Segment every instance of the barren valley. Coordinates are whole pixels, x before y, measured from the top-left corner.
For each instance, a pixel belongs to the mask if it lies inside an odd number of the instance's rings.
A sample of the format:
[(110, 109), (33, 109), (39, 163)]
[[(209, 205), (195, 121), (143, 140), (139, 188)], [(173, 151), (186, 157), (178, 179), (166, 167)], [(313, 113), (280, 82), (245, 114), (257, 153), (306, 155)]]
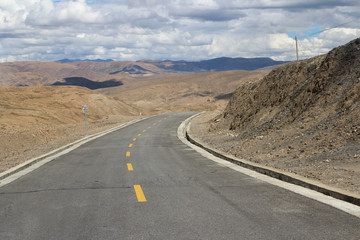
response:
[[(84, 137), (84, 113), (81, 108), (86, 104), (89, 109), (87, 115), (89, 135), (121, 124), (127, 121), (147, 115), (151, 115), (169, 111), (207, 110), (212, 109), (224, 108), (232, 92), (239, 84), (261, 78), (266, 72), (231, 71), (228, 72), (159, 75), (152, 77), (145, 76), (127, 79), (122, 86), (91, 90), (85, 87), (73, 86), (34, 86), (12, 87), (0, 87), (0, 171), (6, 170), (31, 158), (38, 156), (78, 139)], [(59, 63), (39, 67), (29, 63), (32, 68), (41, 69), (46, 68), (46, 72), (57, 72), (48, 67), (53, 66), (57, 69)]]
[(187, 111), (191, 110), (196, 111), (223, 109), (226, 105), (235, 89), (240, 85), (249, 82), (256, 81), (264, 76), (268, 72), (260, 71), (232, 71), (203, 73), (181, 74), (163, 75), (145, 78), (138, 78), (119, 87), (99, 89), (100, 93), (116, 97), (126, 102), (130, 102), (135, 105), (146, 114), (154, 114), (166, 111)]
[[(92, 63), (88, 62), (68, 63), (9, 63), (0, 65), (1, 84), (0, 91), (0, 172), (5, 170), (33, 157), (37, 156), (84, 136), (84, 114), (81, 110), (85, 104), (89, 107), (88, 116), (90, 134), (145, 115), (151, 115), (171, 111), (207, 111), (192, 122), (192, 131), (197, 137), (215, 148), (237, 157), (297, 174), (360, 195), (360, 113), (359, 109), (360, 77), (359, 67), (360, 42), (358, 38), (346, 45), (333, 50), (329, 54), (264, 70), (250, 71), (240, 70), (190, 73), (178, 72), (168, 72), (159, 67), (163, 62), (144, 60), (135, 64), (130, 62), (118, 63)], [(120, 83), (118, 87), (104, 87), (94, 90), (79, 86), (43, 86), (65, 81), (67, 77), (86, 79), (101, 83), (110, 80)], [(15, 87), (17, 85), (35, 85), (37, 86)]]

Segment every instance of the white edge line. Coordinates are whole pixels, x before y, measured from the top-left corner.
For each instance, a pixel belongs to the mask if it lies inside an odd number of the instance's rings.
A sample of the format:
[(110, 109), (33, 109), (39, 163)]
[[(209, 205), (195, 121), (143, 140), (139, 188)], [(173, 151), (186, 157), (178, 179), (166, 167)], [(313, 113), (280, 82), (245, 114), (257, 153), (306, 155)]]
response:
[(83, 138), (61, 147), (41, 156), (31, 159), (25, 162), (5, 171), (0, 174), (0, 188), (8, 184), (29, 173), (47, 163), (57, 158), (74, 150), (84, 144), (88, 142), (128, 126), (136, 123), (150, 118), (155, 116), (152, 116), (143, 118), (139, 119), (136, 119), (112, 128)]
[(186, 127), (189, 121), (201, 113), (199, 113), (190, 117), (181, 123), (177, 131), (178, 137), (182, 142), (190, 147), (205, 157), (222, 165), (257, 179), (271, 184), (285, 189), (328, 205), (360, 218), (360, 207), (350, 203), (328, 196), (316, 191), (293, 184), (282, 181), (257, 172), (240, 166), (232, 163), (228, 161), (222, 159), (215, 156), (203, 149), (191, 143), (186, 139), (185, 135)]

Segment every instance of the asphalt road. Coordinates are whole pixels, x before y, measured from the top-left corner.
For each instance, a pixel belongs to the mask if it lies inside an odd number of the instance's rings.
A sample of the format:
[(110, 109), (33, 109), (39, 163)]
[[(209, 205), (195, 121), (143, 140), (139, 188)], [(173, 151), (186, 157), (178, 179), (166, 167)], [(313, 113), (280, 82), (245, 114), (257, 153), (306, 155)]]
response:
[(127, 127), (85, 144), (70, 153), (62, 156), (0, 189), (0, 239), (37, 239), (85, 239), (235, 239), (360, 239), (360, 219), (334, 208), (286, 190), (255, 179), (214, 162), (202, 156), (181, 142), (177, 136), (177, 129), (180, 123), (193, 113), (170, 113), (150, 118)]

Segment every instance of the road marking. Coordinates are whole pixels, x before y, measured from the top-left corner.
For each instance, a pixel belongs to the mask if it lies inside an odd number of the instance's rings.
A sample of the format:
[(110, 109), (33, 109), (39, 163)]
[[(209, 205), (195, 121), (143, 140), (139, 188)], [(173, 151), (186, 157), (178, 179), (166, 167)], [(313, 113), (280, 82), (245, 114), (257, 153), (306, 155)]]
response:
[(128, 172), (129, 171), (133, 171), (133, 167), (131, 163), (127, 163)]
[(146, 132), (146, 130), (143, 130), (143, 132)]
[(141, 136), (141, 133), (140, 133), (136, 136)]
[(140, 119), (136, 119), (105, 131), (100, 132), (96, 134), (90, 135), (86, 138), (83, 138), (63, 146), (45, 154), (39, 157), (31, 159), (6, 171), (0, 173), (0, 188), (10, 183), (31, 172), (47, 163), (52, 161), (58, 158), (63, 155), (68, 153), (78, 148), (82, 145), (86, 143), (96, 139), (123, 128), (127, 126), (133, 125), (133, 124), (144, 120), (150, 118), (150, 117)]
[(153, 123), (153, 125), (156, 125), (158, 123)]
[(165, 121), (167, 118), (164, 118)]
[(130, 152), (126, 152), (126, 157), (130, 157)]
[(152, 128), (150, 127), (152, 126), (148, 126), (148, 129)]
[(138, 201), (139, 202), (145, 202), (147, 201), (144, 194), (142, 189), (140, 185), (134, 185), (134, 190), (135, 190)]
[(157, 121), (160, 123), (163, 121), (161, 120)]
[(133, 145), (134, 144), (129, 144), (128, 148), (129, 147), (130, 149)]
[(136, 141), (136, 138), (133, 138), (133, 141)]

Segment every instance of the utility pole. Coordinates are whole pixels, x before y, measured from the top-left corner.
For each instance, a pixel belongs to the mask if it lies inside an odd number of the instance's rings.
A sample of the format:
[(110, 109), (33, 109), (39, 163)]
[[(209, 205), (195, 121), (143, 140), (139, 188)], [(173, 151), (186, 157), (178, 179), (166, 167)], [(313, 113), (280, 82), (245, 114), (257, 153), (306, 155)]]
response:
[(297, 61), (299, 61), (298, 47), (298, 39), (296, 35), (295, 37), (296, 45), (296, 49)]

